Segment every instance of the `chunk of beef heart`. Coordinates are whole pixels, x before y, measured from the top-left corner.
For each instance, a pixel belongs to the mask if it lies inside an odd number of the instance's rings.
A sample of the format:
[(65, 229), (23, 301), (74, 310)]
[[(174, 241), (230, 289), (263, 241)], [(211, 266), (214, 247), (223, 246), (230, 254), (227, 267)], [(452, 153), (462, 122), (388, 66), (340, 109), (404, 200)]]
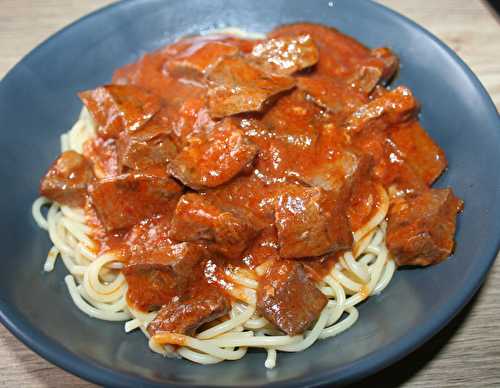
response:
[(168, 114), (162, 110), (158, 113), (140, 129), (135, 131), (124, 131), (119, 135), (117, 143), (118, 157), (122, 173), (128, 169), (152, 172), (157, 169), (158, 173), (165, 172), (168, 163), (177, 153), (177, 148), (171, 138), (170, 133), (171, 133), (170, 120)]
[(257, 146), (247, 139), (239, 128), (229, 119), (225, 119), (217, 125), (207, 137), (192, 137), (188, 145), (171, 161), (168, 167), (169, 173), (188, 186), (196, 190), (215, 187), (227, 182), (250, 166), (258, 151)]
[(306, 34), (295, 37), (286, 37), (271, 39), (262, 42), (255, 45), (251, 54), (251, 58), (252, 62), (269, 72), (285, 75), (290, 75), (297, 71), (310, 67), (318, 62), (319, 55), (318, 50), (310, 36)]
[(295, 81), (292, 77), (284, 76), (268, 73), (256, 66), (251, 64), (241, 57), (225, 57), (214, 67), (208, 75), (210, 83), (208, 94), (208, 103), (210, 115), (215, 118), (219, 118), (232, 115), (239, 113), (253, 111), (262, 111), (266, 102), (272, 97), (295, 86)]
[(447, 189), (429, 189), (419, 194), (396, 199), (391, 206), (388, 216), (387, 245), (393, 257), (398, 265), (419, 265), (423, 266), (441, 262), (453, 252), (457, 213), (462, 209), (463, 202), (454, 195), (452, 189)]
[(196, 265), (205, 255), (204, 248), (195, 244), (187, 243), (165, 244), (157, 246), (151, 246), (133, 253), (123, 271), (126, 278), (128, 287), (127, 296), (128, 301), (137, 309), (141, 311), (149, 311), (157, 309), (168, 303), (175, 297), (182, 295), (190, 287)]
[(116, 140), (111, 138), (109, 139), (104, 139), (100, 137), (95, 137), (88, 140), (84, 143), (83, 152), (84, 156), (91, 162), (94, 174), (99, 179), (101, 179), (110, 176), (115, 176), (119, 174), (118, 154)]
[(116, 177), (106, 178), (95, 183), (89, 187), (89, 193), (94, 207), (101, 222), (108, 231), (129, 227), (146, 218), (158, 214), (164, 214), (172, 211), (182, 192), (182, 187), (171, 178), (164, 178), (142, 174), (124, 174)]
[(226, 211), (214, 205), (203, 196), (196, 194), (191, 193), (183, 195), (177, 205), (172, 221), (169, 236), (173, 241), (186, 241), (202, 243), (206, 243), (211, 251), (218, 252), (229, 258), (239, 258), (251, 241), (257, 234), (256, 226), (251, 222), (251, 216), (246, 214), (243, 209), (233, 209)]
[(353, 87), (363, 93), (368, 94), (372, 92), (377, 84), (384, 83), (392, 78), (399, 66), (399, 58), (388, 48), (378, 48), (371, 51), (371, 56), (361, 63), (356, 71), (350, 78), (348, 81)]
[(335, 114), (346, 116), (353, 112), (359, 107), (368, 102), (368, 98), (343, 82), (332, 78), (324, 77), (298, 77), (297, 82), (298, 88), (306, 92), (308, 97), (315, 103)]
[(264, 275), (260, 280), (257, 292), (257, 306), (258, 310), (265, 318), (282, 331), (291, 336), (297, 335), (302, 333), (312, 325), (317, 319), (327, 303), (327, 298), (306, 275), (302, 264), (294, 261), (286, 260), (276, 260), (268, 269)]
[(280, 256), (286, 258), (297, 258), (319, 256), (332, 252), (351, 248), (352, 242), (352, 234), (346, 214), (344, 201), (341, 195), (326, 192), (319, 188), (312, 188), (295, 185), (291, 185), (279, 195), (275, 204), (275, 219), (280, 247)]
[(289, 37), (294, 37), (306, 34), (310, 36), (319, 50), (319, 59), (313, 71), (313, 76), (324, 76), (344, 79), (352, 74), (357, 68), (360, 62), (370, 57), (370, 50), (354, 39), (331, 27), (310, 23), (293, 23), (295, 24), (282, 25), (273, 30), (268, 36), (272, 38)]
[(90, 163), (80, 154), (74, 151), (64, 151), (53, 163), (41, 181), (40, 190), (41, 195), (59, 203), (70, 206), (81, 207), (85, 205), (87, 194), (87, 187), (92, 181), (94, 177)]
[(204, 284), (191, 296), (177, 301), (173, 301), (162, 307), (158, 314), (152, 322), (147, 327), (148, 333), (152, 336), (159, 332), (171, 332), (193, 336), (198, 328), (204, 324), (225, 316), (229, 311), (231, 307), (229, 299), (215, 286)]
[(86, 91), (79, 93), (80, 97), (92, 116), (97, 126), (97, 131), (98, 135), (104, 138), (116, 138), (123, 129), (135, 130), (139, 128), (149, 120), (161, 108), (161, 103), (159, 98), (139, 87), (131, 85), (105, 85), (93, 90)]
[(407, 162), (412, 168), (425, 182), (428, 185), (432, 184), (441, 174), (448, 164), (444, 152), (432, 139), (421, 126), (418, 121), (414, 121), (407, 124), (399, 125), (390, 129), (390, 138), (394, 144), (399, 156)]
[(166, 68), (169, 74), (178, 78), (190, 79), (198, 81), (203, 81), (205, 75), (225, 56), (233, 56), (238, 54), (239, 50), (236, 46), (221, 42), (205, 40), (207, 41), (196, 41), (171, 59), (166, 62)]
[(317, 164), (306, 171), (301, 178), (301, 180), (311, 186), (320, 188), (326, 191), (332, 191), (339, 194), (344, 190), (346, 195), (350, 194), (351, 187), (358, 181), (369, 177), (372, 160), (370, 156), (352, 149), (348, 148), (341, 149), (337, 149), (332, 158), (325, 160), (320, 160)]
[(369, 128), (383, 128), (405, 122), (416, 116), (419, 110), (419, 104), (413, 95), (410, 89), (400, 86), (395, 89), (375, 99), (360, 107), (353, 113), (349, 117), (344, 124), (347, 129), (352, 132), (357, 133)]

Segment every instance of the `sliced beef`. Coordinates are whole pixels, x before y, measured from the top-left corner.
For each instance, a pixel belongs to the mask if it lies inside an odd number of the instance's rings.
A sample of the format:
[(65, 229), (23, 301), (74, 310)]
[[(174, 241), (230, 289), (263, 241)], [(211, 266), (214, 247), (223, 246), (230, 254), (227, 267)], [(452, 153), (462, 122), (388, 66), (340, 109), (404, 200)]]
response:
[(394, 144), (399, 156), (407, 162), (413, 169), (425, 182), (428, 185), (432, 184), (441, 174), (448, 164), (443, 150), (438, 146), (421, 126), (417, 120), (413, 122), (391, 128), (390, 134), (390, 138)]
[(149, 245), (147, 249), (142, 249), (132, 252), (128, 263), (123, 270), (128, 286), (127, 299), (135, 308), (141, 311), (148, 311), (155, 310), (168, 303), (174, 298), (184, 294), (191, 284), (196, 265), (205, 255), (204, 248), (195, 244), (187, 243), (165, 244), (157, 246)]
[(193, 189), (198, 189), (215, 187), (227, 182), (244, 170), (248, 170), (258, 151), (257, 146), (247, 139), (239, 128), (230, 119), (225, 119), (217, 125), (208, 136), (193, 137), (190, 141), (171, 162), (168, 167), (169, 173)]
[(452, 189), (429, 189), (419, 194), (411, 195), (395, 200), (391, 207), (388, 215), (387, 246), (398, 265), (419, 265), (423, 266), (437, 263), (444, 260), (452, 253), (454, 245), (454, 237), (457, 213), (462, 209), (463, 202), (454, 195)]
[(241, 57), (224, 57), (212, 70), (208, 76), (210, 83), (208, 94), (208, 103), (210, 114), (213, 118), (218, 118), (233, 115), (238, 113), (263, 110), (265, 103), (272, 97), (282, 92), (290, 89), (294, 87), (295, 83), (294, 79), (290, 77), (273, 74), (268, 73), (258, 67), (251, 64)]
[(252, 221), (252, 217), (242, 208), (222, 209), (209, 201), (203, 196), (191, 193), (183, 195), (177, 205), (172, 221), (169, 236), (173, 241), (181, 241), (205, 243), (211, 251), (219, 253), (229, 258), (239, 258), (249, 244), (255, 237), (258, 231), (256, 226)]
[(193, 293), (195, 294), (187, 298), (171, 302), (162, 307), (155, 319), (147, 326), (148, 333), (152, 336), (159, 332), (171, 332), (193, 336), (198, 328), (204, 324), (224, 316), (228, 313), (231, 307), (229, 299), (215, 286), (205, 284)]
[(319, 256), (332, 252), (351, 248), (352, 242), (352, 234), (346, 214), (344, 200), (341, 195), (326, 192), (319, 188), (290, 185), (278, 197), (275, 203), (275, 219), (280, 247), (280, 256), (286, 258), (297, 258)]
[(264, 276), (260, 279), (257, 294), (257, 308), (260, 314), (282, 331), (291, 336), (301, 334), (313, 324), (317, 319), (327, 303), (327, 298), (306, 275), (303, 265), (295, 261), (285, 260), (277, 260), (269, 267)]
[(100, 137), (95, 137), (88, 140), (84, 143), (83, 152), (84, 156), (91, 162), (95, 176), (100, 179), (110, 176), (115, 176), (119, 174), (118, 153), (115, 139), (104, 139)]
[(94, 207), (102, 223), (108, 231), (129, 227), (148, 217), (158, 214), (163, 214), (171, 212), (182, 192), (182, 187), (171, 178), (164, 178), (142, 174), (134, 174), (130, 173), (101, 180), (89, 186), (89, 193)]
[(290, 75), (300, 70), (313, 66), (318, 62), (319, 54), (318, 50), (310, 36), (305, 34), (294, 37), (286, 37), (270, 39), (255, 45), (252, 51), (251, 56), (251, 61), (268, 72), (285, 75)]
[(332, 77), (345, 79), (351, 76), (356, 70), (361, 62), (370, 57), (370, 50), (354, 39), (346, 35), (331, 27), (312, 23), (294, 23), (280, 26), (273, 30), (268, 36), (272, 38), (285, 37), (294, 37), (302, 35), (309, 35), (312, 39), (319, 50), (319, 59), (314, 69), (313, 75)]
[(353, 112), (362, 105), (367, 103), (368, 99), (362, 94), (358, 92), (344, 82), (332, 78), (324, 77), (299, 77), (297, 81), (298, 83), (298, 88), (304, 91), (312, 101), (321, 107), (330, 111), (331, 113), (346, 116)]
[(377, 127), (384, 128), (407, 121), (415, 117), (419, 110), (419, 104), (412, 94), (411, 90), (403, 86), (400, 86), (395, 89), (379, 97), (360, 107), (346, 120), (345, 125), (347, 130), (357, 133), (367, 129)]
[(98, 135), (104, 138), (116, 138), (123, 129), (134, 130), (138, 129), (150, 119), (161, 108), (161, 102), (159, 98), (143, 89), (139, 87), (131, 85), (105, 85), (93, 90), (86, 91), (79, 93), (80, 97), (92, 116), (97, 126), (97, 131)]
[(206, 41), (196, 41), (178, 54), (166, 63), (166, 68), (169, 74), (175, 77), (180, 78), (202, 81), (207, 73), (225, 56), (233, 56), (238, 54), (239, 50), (236, 46), (228, 44), (222, 42), (205, 40)]
[(87, 195), (87, 186), (93, 181), (94, 177), (92, 170), (91, 165), (84, 156), (74, 151), (64, 151), (53, 163), (43, 178), (40, 185), (40, 194), (46, 197), (61, 204), (77, 207), (84, 207)]
[(360, 64), (354, 74), (349, 78), (348, 82), (356, 89), (365, 94), (370, 94), (378, 84), (384, 83), (388, 81), (393, 77), (399, 66), (399, 58), (388, 48), (378, 48), (371, 51), (371, 56)]
[(166, 111), (160, 111), (148, 122), (141, 129), (134, 131), (124, 131), (119, 135), (117, 143), (118, 157), (121, 171), (123, 172), (129, 169), (143, 171), (160, 174), (165, 173), (168, 162), (177, 154), (177, 148), (171, 137), (171, 121)]

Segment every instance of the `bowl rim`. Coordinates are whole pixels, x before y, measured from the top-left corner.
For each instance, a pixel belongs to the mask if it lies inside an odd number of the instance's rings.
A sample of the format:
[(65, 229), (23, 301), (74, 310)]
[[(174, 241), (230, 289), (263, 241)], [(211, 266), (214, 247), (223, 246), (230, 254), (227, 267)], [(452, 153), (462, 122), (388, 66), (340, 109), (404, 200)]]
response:
[[(413, 331), (411, 335), (394, 341), (353, 362), (333, 371), (324, 371), (314, 375), (272, 383), (277, 387), (306, 386), (315, 386), (332, 382), (344, 384), (360, 380), (398, 361), (426, 342), (448, 324), (463, 308), (470, 301), (484, 281), (500, 249), (500, 234), (487, 250), (488, 254), (477, 258), (479, 270), (472, 273), (466, 287), (455, 294), (446, 307), (438, 311), (434, 317)], [(9, 304), (0, 296), (0, 321), (15, 337), (40, 356), (68, 372), (94, 383), (109, 386), (164, 386), (181, 387), (185, 384), (168, 384), (156, 382), (130, 374), (104, 367), (89, 359), (71, 352), (55, 341), (46, 336), (34, 326), (29, 323)], [(479, 93), (482, 102), (493, 115), (499, 116), (497, 109), (491, 97), (475, 74), (456, 53), (432, 33), (407, 17), (381, 4), (367, 0), (363, 5), (385, 13), (424, 35), (457, 64)], [(12, 67), (0, 81), (0, 86), (10, 77), (17, 67), (68, 31), (84, 23), (95, 16), (111, 13), (117, 8), (126, 9), (141, 0), (126, 0), (105, 6), (85, 15), (56, 32), (36, 46)], [(495, 211), (500, 218), (500, 206)]]

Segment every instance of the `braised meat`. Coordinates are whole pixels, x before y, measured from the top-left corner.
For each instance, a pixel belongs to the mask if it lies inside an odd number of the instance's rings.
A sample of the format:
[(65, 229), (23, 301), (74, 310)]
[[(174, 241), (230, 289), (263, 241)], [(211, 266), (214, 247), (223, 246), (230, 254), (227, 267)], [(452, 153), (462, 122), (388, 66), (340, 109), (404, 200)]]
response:
[(97, 126), (98, 135), (104, 138), (112, 137), (116, 138), (123, 129), (134, 130), (138, 129), (150, 119), (161, 108), (161, 103), (159, 98), (141, 88), (130, 85), (105, 85), (93, 90), (81, 92), (79, 95), (82, 100), (91, 114)]
[(173, 301), (163, 306), (156, 317), (148, 326), (148, 333), (152, 336), (159, 332), (170, 332), (188, 335), (192, 336), (201, 325), (210, 322), (227, 314), (230, 309), (230, 303), (227, 297), (214, 286), (206, 284), (203, 291), (194, 292), (194, 295), (179, 301)]
[(260, 283), (257, 292), (257, 307), (260, 314), (282, 331), (291, 336), (300, 334), (310, 327), (319, 316), (327, 302), (327, 298), (314, 284), (307, 276), (302, 265), (294, 261), (286, 260), (278, 260), (270, 266), (264, 276), (260, 279)]
[(317, 63), (319, 55), (318, 50), (313, 41), (309, 35), (301, 35), (296, 37), (287, 37), (271, 39), (260, 43), (254, 46), (251, 56), (252, 62), (269, 72), (278, 74), (289, 75), (301, 70), (312, 66)]
[(182, 187), (170, 178), (163, 178), (142, 174), (124, 174), (116, 177), (107, 178), (97, 181), (89, 187), (89, 193), (94, 207), (102, 223), (108, 231), (129, 227), (148, 217), (169, 212), (173, 209), (182, 192)]
[(178, 202), (172, 221), (169, 237), (175, 241), (188, 241), (208, 244), (210, 250), (220, 253), (229, 258), (239, 258), (251, 241), (257, 234), (256, 226), (252, 224), (250, 216), (242, 209), (232, 209), (224, 210), (214, 205), (203, 196), (195, 194), (185, 194)]
[(258, 151), (257, 146), (247, 139), (236, 125), (228, 119), (219, 123), (207, 137), (192, 137), (190, 141), (171, 162), (168, 167), (169, 173), (191, 188), (196, 189), (215, 187), (227, 182), (241, 172), (249, 169)]
[(333, 193), (328, 194), (318, 188), (310, 188), (298, 186), (291, 186), (279, 196), (275, 206), (275, 219), (280, 247), (280, 256), (286, 258), (295, 258), (319, 256), (336, 251), (349, 249), (352, 244), (352, 235), (343, 203)]
[(90, 163), (80, 154), (74, 151), (67, 151), (62, 153), (59, 157), (51, 166), (43, 178), (40, 185), (40, 194), (59, 203), (70, 206), (83, 207), (85, 203), (87, 195), (87, 186), (93, 181), (94, 177)]
[(451, 189), (428, 189), (423, 193), (398, 199), (392, 205), (388, 216), (387, 245), (398, 265), (428, 265), (437, 263), (445, 259), (452, 253), (454, 245), (454, 237), (456, 225), (456, 215), (462, 208), (463, 202), (454, 195)]
[(291, 77), (269, 73), (256, 66), (251, 64), (241, 57), (224, 57), (212, 70), (208, 76), (211, 85), (208, 94), (209, 99), (208, 104), (211, 117), (218, 118), (233, 115), (238, 113), (256, 111), (262, 111), (266, 102), (272, 97), (295, 86), (295, 80)]

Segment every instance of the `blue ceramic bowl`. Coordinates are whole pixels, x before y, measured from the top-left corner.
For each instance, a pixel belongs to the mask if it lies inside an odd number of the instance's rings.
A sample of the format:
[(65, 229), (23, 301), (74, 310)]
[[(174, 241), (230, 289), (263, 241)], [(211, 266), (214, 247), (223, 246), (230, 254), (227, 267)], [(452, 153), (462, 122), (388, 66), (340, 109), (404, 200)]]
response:
[[(118, 3), (85, 17), (58, 33), (27, 55), (0, 83), (0, 199), (0, 239), (2, 243), (0, 279), (0, 318), (3, 324), (28, 346), (51, 362), (86, 379), (105, 385), (127, 386), (184, 385), (262, 385), (275, 382), (278, 386), (303, 386), (332, 382), (343, 383), (355, 380), (381, 369), (412, 351), (439, 330), (468, 302), (483, 280), (498, 250), (500, 233), (500, 133), (498, 112), (477, 78), (453, 52), (427, 32), (409, 20), (377, 4), (363, 1), (247, 0), (155, 0)], [(321, 341), (302, 353), (279, 355), (278, 367), (270, 372), (264, 368), (264, 352), (252, 352), (240, 361), (202, 367), (184, 360), (165, 359), (149, 351), (142, 333), (125, 334), (121, 323), (108, 323), (88, 318), (73, 305), (63, 282), (64, 269), (60, 263), (53, 274), (42, 273), (42, 265), (50, 243), (46, 233), (37, 228), (31, 217), (30, 207), (37, 194), (39, 179), (59, 151), (59, 135), (71, 126), (82, 106), (75, 93), (109, 81), (113, 70), (181, 36), (226, 26), (239, 26), (250, 31), (265, 32), (280, 24), (295, 21), (309, 21), (332, 25), (369, 46), (389, 46), (400, 56), (402, 67), (396, 83), (408, 85), (422, 103), (422, 124), (444, 149), (449, 159), (449, 169), (439, 181), (438, 186), (451, 186), (465, 202), (465, 210), (459, 219), (456, 254), (440, 265), (422, 269), (399, 271), (382, 295), (371, 298), (360, 307), (360, 319), (353, 328), (333, 339)]]

